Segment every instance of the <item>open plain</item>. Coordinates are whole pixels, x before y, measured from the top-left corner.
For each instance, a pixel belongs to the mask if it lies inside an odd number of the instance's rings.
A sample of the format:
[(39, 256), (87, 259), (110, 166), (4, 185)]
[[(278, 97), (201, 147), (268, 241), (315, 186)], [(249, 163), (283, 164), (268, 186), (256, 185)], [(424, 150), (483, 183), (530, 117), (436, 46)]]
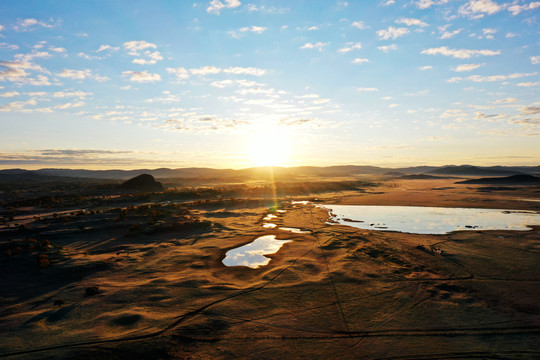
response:
[[(401, 205), (485, 208), (540, 211), (540, 189), (534, 185), (500, 189), (455, 183), (455, 179), (378, 180), (368, 186), (293, 195), (229, 197), (211, 195), (201, 199), (167, 201), (167, 193), (150, 193), (143, 196), (88, 196), (69, 207), (61, 201), (47, 207), (19, 202), (0, 229), (0, 357), (11, 359), (221, 359), (244, 358), (271, 359), (463, 359), (527, 359), (540, 357), (537, 344), (540, 338), (540, 225), (527, 231), (485, 230), (457, 231), (441, 235), (425, 235), (360, 229), (328, 223), (329, 213), (315, 204)], [(240, 266), (228, 267), (221, 263), (227, 251), (250, 242), (265, 234), (288, 240), (266, 266), (255, 269)], [(274, 214), (275, 228), (263, 227), (267, 214)], [(302, 229), (305, 233), (295, 233), (278, 227)], [(441, 255), (430, 250), (433, 245), (443, 250)], [(310, 203), (293, 202), (308, 199)]]

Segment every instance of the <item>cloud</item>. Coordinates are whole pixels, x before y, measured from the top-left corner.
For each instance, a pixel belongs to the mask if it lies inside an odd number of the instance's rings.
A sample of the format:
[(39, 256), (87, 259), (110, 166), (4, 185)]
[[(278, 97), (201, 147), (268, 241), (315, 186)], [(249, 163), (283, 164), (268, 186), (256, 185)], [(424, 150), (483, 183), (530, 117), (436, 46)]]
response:
[(2, 43), (0, 43), (0, 48), (3, 48), (13, 50), (18, 50), (19, 48), (19, 46), (14, 44)]
[(153, 74), (149, 73), (146, 71), (124, 71), (122, 76), (128, 76), (130, 77), (130, 81), (141, 83), (152, 82), (161, 81), (161, 78), (159, 74)]
[(214, 66), (205, 66), (200, 68), (194, 69), (190, 69), (191, 74), (196, 75), (203, 75), (217, 74), (221, 72), (221, 69)]
[(505, 99), (500, 99), (495, 101), (494, 103), (497, 104), (501, 104), (514, 103), (518, 102), (518, 99), (514, 98), (503, 98)]
[(369, 62), (369, 60), (365, 58), (355, 58), (352, 62), (355, 64), (360, 64), (362, 63)]
[(525, 107), (521, 109), (520, 110), (521, 113), (525, 115), (533, 115), (540, 114), (540, 106), (528, 106), (530, 107)]
[(8, 92), (0, 93), (0, 97), (6, 98), (10, 97), (14, 97), (15, 96), (20, 95), (20, 93), (16, 91), (12, 91)]
[(383, 6), (389, 6), (395, 4), (395, 0), (384, 0), (386, 1), (382, 1), (381, 4)]
[(488, 76), (474, 75), (464, 78), (459, 77), (451, 78), (448, 82), (454, 83), (459, 81), (466, 80), (477, 82), (491, 82), (502, 81), (519, 78), (537, 75), (536, 71), (535, 73), (514, 73), (507, 75), (494, 75)]
[(391, 25), (388, 29), (384, 30), (380, 30), (376, 32), (380, 39), (385, 40), (391, 39), (395, 39), (408, 33), (410, 31), (406, 28), (396, 28), (392, 26)]
[(447, 30), (450, 25), (446, 25), (438, 28), (442, 33), (440, 37), (440, 39), (448, 39), (453, 37), (460, 33), (463, 29), (459, 29), (452, 31), (447, 31)]
[(508, 32), (505, 37), (508, 38), (512, 38), (517, 36), (517, 34), (510, 32)]
[(258, 68), (252, 67), (231, 67), (223, 69), (223, 72), (227, 74), (240, 75), (262, 76), (266, 74), (266, 70)]
[(15, 31), (30, 31), (34, 30), (39, 27), (49, 28), (53, 28), (59, 25), (59, 22), (51, 19), (51, 22), (49, 23), (32, 18), (28, 18), (26, 19), (19, 19), (14, 27)]
[(62, 91), (53, 93), (53, 97), (58, 98), (62, 98), (75, 97), (83, 99), (87, 97), (87, 96), (91, 96), (94, 94), (90, 92), (85, 92), (78, 90), (76, 91), (66, 92)]
[(538, 56), (531, 56), (530, 59), (532, 64), (539, 64), (540, 62), (540, 55)]
[(483, 17), (485, 14), (492, 15), (500, 11), (503, 8), (499, 4), (491, 0), (471, 0), (464, 4), (458, 9), (458, 13), (465, 16), (475, 19)]
[(422, 50), (420, 54), (435, 55), (440, 54), (446, 56), (450, 56), (455, 58), (464, 59), (469, 58), (473, 56), (492, 56), (501, 54), (501, 51), (485, 50), (458, 49), (451, 49), (445, 46), (441, 47)]
[(346, 53), (356, 49), (360, 49), (362, 48), (362, 44), (359, 42), (355, 43), (350, 43), (346, 44), (349, 45), (338, 50), (339, 53)]
[(90, 69), (78, 70), (67, 69), (63, 69), (62, 72), (55, 74), (58, 76), (64, 78), (69, 78), (73, 80), (83, 80), (87, 78), (91, 78), (92, 77), (92, 73)]
[(37, 103), (34, 99), (30, 99), (25, 101), (12, 102), (5, 105), (1, 105), (0, 107), (0, 111), (6, 112), (15, 111), (22, 111), (26, 105), (31, 105), (33, 106), (37, 104)]
[(387, 53), (392, 50), (397, 50), (397, 45), (395, 44), (390, 44), (392, 45), (379, 46), (378, 49), (386, 53)]
[(189, 72), (188, 70), (182, 67), (177, 67), (179, 68), (167, 68), (166, 71), (170, 74), (174, 74), (179, 82), (180, 81), (190, 78)]
[(300, 49), (316, 49), (319, 51), (323, 51), (323, 48), (329, 44), (328, 42), (326, 43), (318, 42), (314, 44), (313, 44), (309, 42), (300, 47)]
[(218, 15), (219, 15), (221, 10), (224, 9), (230, 9), (239, 7), (241, 4), (241, 2), (237, 0), (224, 0), (223, 2), (219, 0), (212, 0), (206, 10), (208, 13), (212, 13)]
[(425, 9), (429, 8), (434, 5), (439, 5), (444, 4), (448, 2), (448, 0), (420, 0), (416, 2), (417, 7), (420, 9)]
[(356, 21), (354, 22), (350, 25), (359, 29), (365, 29), (370, 28), (366, 25), (365, 25), (363, 21)]
[(538, 86), (540, 85), (540, 81), (538, 82), (522, 82), (517, 84), (517, 86), (524, 87), (531, 87)]
[[(19, 60), (13, 61), (0, 61), (0, 67), (5, 69), (0, 71), (0, 81), (6, 81), (29, 84), (39, 86), (39, 85), (46, 86), (51, 85), (47, 77), (43, 75), (39, 75), (35, 78), (30, 78), (27, 70), (39, 71), (42, 72), (49, 73), (47, 70), (38, 65), (32, 63), (27, 59), (31, 59), (31, 55), (25, 55), (19, 54), (15, 56)], [(32, 54), (36, 56), (43, 53)]]
[(531, 10), (540, 7), (540, 3), (539, 1), (535, 1), (524, 5), (519, 5), (515, 4), (508, 7), (508, 11), (510, 12), (515, 16), (524, 11)]
[(61, 109), (62, 110), (70, 108), (74, 108), (81, 107), (84, 105), (84, 102), (77, 102), (75, 103), (68, 103), (60, 105), (57, 105), (53, 108), (57, 109)]
[(378, 91), (378, 89), (373, 87), (362, 87), (364, 88), (356, 87), (357, 91), (366, 92), (373, 92)]
[(65, 48), (61, 47), (49, 47), (49, 50), (57, 53), (65, 53), (67, 50)]
[(405, 24), (408, 26), (417, 26), (424, 27), (429, 26), (428, 24), (418, 19), (412, 18), (399, 18), (401, 19), (397, 19), (395, 22), (399, 24)]
[(423, 66), (419, 67), (419, 70), (426, 71), (424, 70), (429, 70), (433, 69), (433, 67), (429, 65), (425, 65), (427, 66)]
[[(96, 51), (97, 53), (105, 51), (112, 51), (110, 52), (118, 51), (119, 49), (119, 47), (113, 47), (107, 44), (103, 45), (101, 45)], [(126, 42), (124, 45), (125, 46)], [(129, 45), (132, 46), (134, 45)]]
[[(163, 59), (159, 51), (152, 51), (146, 49), (156, 49), (157, 47), (155, 44), (142, 40), (140, 41), (131, 41), (123, 43), (125, 51), (128, 51), (128, 54), (132, 56), (143, 57), (147, 58), (138, 58), (133, 60), (132, 63), (141, 65), (154, 64), (158, 61)], [(103, 44), (98, 51), (101, 49), (101, 51), (108, 49), (112, 49), (113, 48), (107, 45), (103, 46)]]
[(484, 65), (485, 64), (462, 64), (452, 69), (456, 72), (465, 72), (474, 70)]

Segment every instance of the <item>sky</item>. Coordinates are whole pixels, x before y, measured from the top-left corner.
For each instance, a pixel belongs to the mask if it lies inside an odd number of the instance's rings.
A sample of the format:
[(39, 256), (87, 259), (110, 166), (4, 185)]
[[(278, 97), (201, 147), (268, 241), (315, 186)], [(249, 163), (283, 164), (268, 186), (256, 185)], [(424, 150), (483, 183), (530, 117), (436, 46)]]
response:
[(0, 10), (0, 168), (50, 168), (125, 169), (171, 167), (243, 168), (262, 165), (298, 166), (369, 165), (392, 167), (423, 165), (471, 164), (476, 165), (540, 165), (540, 1), (452, 0), (308, 1), (223, 0), (187, 1), (40, 1), (3, 0)]

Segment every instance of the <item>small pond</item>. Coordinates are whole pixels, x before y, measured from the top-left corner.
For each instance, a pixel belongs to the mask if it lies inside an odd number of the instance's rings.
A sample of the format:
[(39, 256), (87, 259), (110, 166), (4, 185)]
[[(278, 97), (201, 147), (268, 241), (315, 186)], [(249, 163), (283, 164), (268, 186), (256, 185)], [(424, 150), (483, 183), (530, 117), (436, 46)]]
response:
[(531, 230), (527, 225), (540, 225), (540, 214), (532, 211), (467, 208), (451, 208), (408, 206), (373, 206), (351, 205), (323, 205), (322, 207), (329, 211), (331, 221), (344, 225), (358, 228), (385, 231), (394, 231), (423, 234), (444, 234), (458, 230)]
[(291, 240), (277, 240), (275, 235), (266, 235), (257, 238), (252, 242), (243, 246), (227, 251), (226, 255), (222, 262), (227, 266), (244, 266), (252, 268), (257, 268), (268, 264), (271, 259), (263, 255), (276, 253), (285, 243), (291, 242)]

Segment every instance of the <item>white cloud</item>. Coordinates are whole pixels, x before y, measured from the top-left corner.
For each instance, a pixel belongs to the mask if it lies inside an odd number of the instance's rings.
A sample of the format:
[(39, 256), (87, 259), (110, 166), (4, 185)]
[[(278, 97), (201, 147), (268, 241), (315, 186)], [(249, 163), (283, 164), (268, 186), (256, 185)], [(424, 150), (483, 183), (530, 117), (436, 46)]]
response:
[(420, 9), (425, 9), (429, 8), (433, 5), (439, 5), (444, 4), (448, 2), (448, 0), (420, 0), (416, 2), (417, 7)]
[(531, 56), (530, 59), (532, 64), (539, 64), (540, 62), (540, 55), (538, 56)]
[(57, 109), (62, 109), (75, 108), (80, 107), (84, 105), (84, 102), (78, 102), (74, 103), (68, 103), (60, 105), (60, 104), (55, 106), (54, 108)]
[(16, 91), (12, 91), (10, 92), (0, 93), (0, 97), (6, 98), (11, 97), (13, 97), (21, 94)]
[(519, 5), (515, 4), (508, 7), (508, 11), (510, 11), (514, 16), (517, 15), (522, 12), (528, 10), (532, 10), (536, 8), (540, 7), (540, 3), (539, 1), (535, 1), (524, 5)]
[(350, 25), (359, 29), (367, 29), (368, 27), (369, 26), (365, 25), (363, 21), (356, 21), (354, 22)]
[(450, 31), (443, 31), (440, 37), (440, 39), (448, 39), (453, 37), (460, 33), (463, 29), (456, 29), (458, 30)]
[(215, 81), (209, 84), (211, 85), (211, 86), (219, 88), (224, 88), (224, 87), (233, 85), (235, 83), (231, 80), (223, 80), (221, 81)]
[(316, 26), (312, 26), (310, 27), (306, 30), (311, 31), (317, 30), (320, 29)]
[(161, 81), (161, 78), (159, 74), (155, 74), (149, 73), (146, 71), (124, 71), (122, 76), (128, 76), (130, 77), (130, 81), (142, 83), (147, 82), (152, 82)]
[(517, 86), (524, 87), (531, 87), (538, 86), (540, 85), (540, 81), (538, 82), (522, 82), (517, 84)]
[(14, 44), (2, 43), (0, 43), (0, 48), (4, 48), (12, 50), (18, 50), (19, 48), (19, 46)]
[(380, 30), (376, 32), (380, 39), (384, 40), (391, 39), (389, 38), (395, 39), (408, 33), (410, 31), (406, 28), (396, 28), (392, 26), (385, 30)]
[(253, 26), (249, 27), (244, 27), (239, 29), (240, 32), (251, 32), (259, 34), (260, 34), (268, 29), (266, 27), (258, 26)]
[(362, 44), (359, 42), (355, 43), (350, 43), (348, 44), (349, 46), (342, 48), (337, 51), (340, 53), (346, 53), (356, 49), (360, 49), (362, 48)]
[(200, 68), (194, 69), (190, 69), (191, 74), (196, 75), (200, 75), (205, 76), (203, 75), (217, 74), (221, 72), (221, 69), (214, 66), (205, 66)]
[(363, 87), (365, 88), (356, 87), (357, 91), (366, 92), (373, 92), (378, 91), (378, 89), (373, 87)]
[(362, 63), (369, 62), (369, 60), (365, 58), (355, 58), (352, 62), (355, 64), (360, 64)]
[(379, 46), (378, 49), (386, 53), (387, 53), (392, 50), (397, 50), (397, 45), (395, 44), (390, 44), (392, 45)]
[(440, 54), (446, 56), (450, 56), (455, 58), (464, 59), (469, 58), (473, 56), (491, 56), (498, 55), (502, 52), (498, 51), (488, 50), (482, 50), (460, 49), (451, 49), (445, 46), (441, 47), (422, 50), (421, 54), (435, 55)]
[[(140, 51), (143, 50), (150, 48), (155, 49), (158, 47), (155, 44), (142, 40), (140, 41), (131, 41), (123, 43), (125, 50), (129, 52), (127, 53), (133, 56), (140, 56)], [(102, 47), (104, 47), (103, 44), (101, 48), (100, 46), (101, 51), (103, 51)]]
[(498, 104), (514, 103), (518, 102), (518, 99), (514, 98), (506, 98), (504, 99), (500, 99), (495, 101), (495, 102), (493, 103)]
[(462, 64), (452, 69), (456, 72), (465, 72), (474, 70), (484, 65), (485, 64)]
[(60, 23), (57, 21), (51, 20), (51, 22), (47, 23), (43, 21), (39, 21), (35, 19), (31, 18), (26, 18), (28, 19), (19, 19), (16, 26), (13, 27), (17, 31), (31, 31), (35, 29), (40, 26), (43, 27), (48, 28), (52, 28), (58, 25)]
[(30, 100), (16, 102), (12, 102), (5, 105), (1, 105), (0, 107), (0, 111), (5, 111), (5, 112), (21, 110), (27, 105), (31, 105), (33, 106), (37, 104), (37, 102), (33, 99), (28, 99)]
[(506, 38), (512, 38), (517, 36), (517, 34), (510, 32), (509, 31), (506, 35)]
[(433, 69), (433, 67), (429, 65), (427, 65), (425, 66), (419, 67), (419, 70), (426, 71), (424, 70), (429, 70)]
[(209, 13), (213, 13), (219, 15), (221, 10), (224, 9), (230, 9), (239, 7), (241, 4), (241, 2), (237, 0), (224, 0), (223, 2), (219, 0), (212, 0), (206, 10)]
[(57, 73), (56, 75), (63, 78), (69, 78), (75, 80), (83, 80), (87, 78), (91, 78), (92, 77), (92, 73), (90, 69), (78, 70), (67, 69), (63, 69), (61, 73)]
[(261, 76), (266, 74), (266, 70), (258, 68), (252, 67), (228, 67), (230, 68), (223, 69), (223, 72), (228, 74), (241, 75)]
[(389, 6), (395, 4), (395, 0), (385, 0), (387, 1), (382, 1), (381, 4), (383, 6)]
[(329, 44), (330, 43), (326, 43), (318, 42), (314, 44), (313, 44), (309, 42), (301, 46), (300, 49), (316, 49), (319, 51), (323, 51), (323, 48)]
[(119, 49), (119, 47), (113, 47), (107, 44), (103, 45), (102, 44), (96, 52), (111, 51), (111, 52), (120, 50)]
[(401, 19), (397, 19), (395, 22), (399, 24), (405, 24), (408, 26), (417, 26), (424, 27), (429, 26), (428, 24), (418, 19), (412, 18), (399, 18)]
[(57, 53), (65, 53), (66, 51), (66, 49), (62, 47), (49, 47), (49, 51), (50, 50)]
[(537, 75), (536, 71), (535, 73), (514, 73), (507, 75), (494, 75), (488, 76), (474, 75), (464, 78), (459, 77), (451, 78), (448, 82), (454, 83), (459, 81), (466, 80), (477, 82), (489, 82), (502, 81), (519, 78), (524, 77)]
[(495, 2), (491, 0), (470, 0), (459, 8), (458, 11), (461, 15), (467, 16), (471, 18), (481, 18), (486, 14), (491, 15), (496, 13), (502, 9), (502, 6)]
[(65, 91), (55, 92), (53, 95), (53, 97), (58, 98), (77, 97), (82, 99), (92, 95), (94, 95), (90, 92), (85, 92), (78, 90), (79, 91), (63, 92)]
[(173, 74), (176, 76), (177, 80), (181, 81), (189, 78), (190, 76), (188, 70), (182, 67), (177, 67), (179, 68), (168, 68), (166, 69), (169, 74)]

